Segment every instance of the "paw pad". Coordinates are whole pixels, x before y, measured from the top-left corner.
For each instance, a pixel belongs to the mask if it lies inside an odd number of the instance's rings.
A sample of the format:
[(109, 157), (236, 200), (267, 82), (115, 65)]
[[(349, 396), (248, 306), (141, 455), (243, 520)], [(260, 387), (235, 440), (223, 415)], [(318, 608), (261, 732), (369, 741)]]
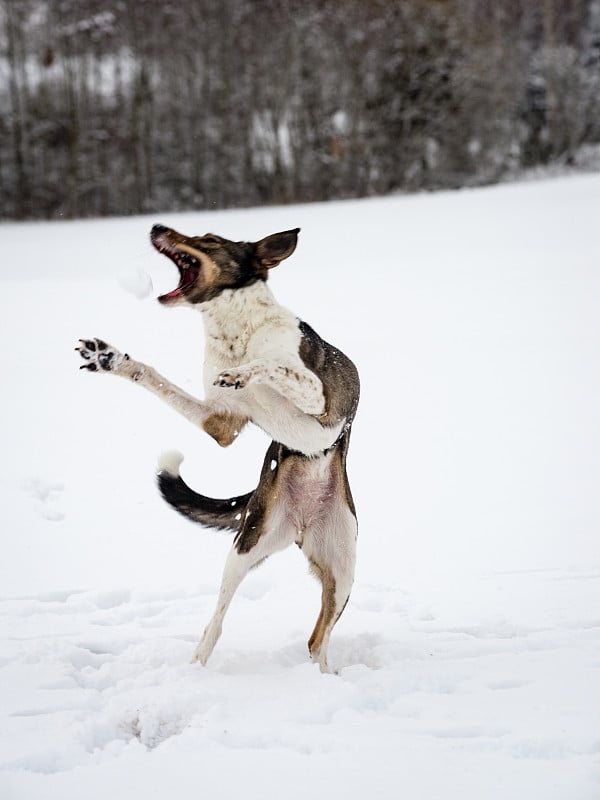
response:
[(80, 369), (86, 369), (90, 371), (113, 371), (117, 369), (123, 361), (129, 358), (126, 354), (123, 354), (115, 348), (109, 345), (101, 339), (96, 338), (92, 339), (79, 339), (79, 346), (74, 348), (87, 363), (80, 366)]

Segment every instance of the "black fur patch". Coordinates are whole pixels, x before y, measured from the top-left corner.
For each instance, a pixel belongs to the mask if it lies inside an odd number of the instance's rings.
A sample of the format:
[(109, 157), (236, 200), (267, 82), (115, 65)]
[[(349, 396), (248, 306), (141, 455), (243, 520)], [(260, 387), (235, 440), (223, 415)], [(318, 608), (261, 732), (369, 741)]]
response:
[(236, 532), (241, 526), (247, 506), (254, 492), (233, 498), (225, 499), (215, 499), (204, 496), (192, 490), (183, 480), (180, 476), (175, 476), (166, 471), (158, 473), (157, 480), (159, 489), (163, 497), (174, 509), (187, 518), (213, 528)]

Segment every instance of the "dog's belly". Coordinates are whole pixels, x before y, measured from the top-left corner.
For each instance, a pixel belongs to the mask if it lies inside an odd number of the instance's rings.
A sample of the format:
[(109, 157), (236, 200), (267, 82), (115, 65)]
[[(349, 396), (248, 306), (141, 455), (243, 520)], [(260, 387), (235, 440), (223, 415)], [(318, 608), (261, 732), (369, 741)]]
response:
[(278, 488), (280, 489), (279, 520), (285, 522), (283, 528), (288, 530), (313, 566), (322, 569), (325, 564), (335, 577), (354, 568), (357, 527), (356, 518), (348, 504), (342, 487), (343, 475), (336, 467), (336, 454), (332, 451), (326, 455), (312, 459), (303, 459), (296, 457), (282, 478)]
[(279, 497), (279, 511), (293, 527), (299, 537), (308, 528), (317, 526), (330, 516), (332, 508), (337, 501), (339, 490), (339, 480), (332, 466), (332, 452), (318, 457), (307, 459), (293, 456), (284, 465), (277, 488)]

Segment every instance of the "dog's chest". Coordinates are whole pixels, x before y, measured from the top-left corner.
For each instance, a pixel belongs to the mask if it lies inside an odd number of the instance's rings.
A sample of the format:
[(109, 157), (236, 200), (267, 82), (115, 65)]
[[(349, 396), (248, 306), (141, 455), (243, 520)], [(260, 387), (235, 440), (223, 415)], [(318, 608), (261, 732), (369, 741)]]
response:
[(249, 287), (227, 292), (207, 304), (203, 310), (206, 343), (205, 348), (205, 364), (218, 372), (227, 368), (238, 366), (251, 360), (267, 358), (284, 353), (298, 354), (301, 335), (297, 318), (288, 310), (278, 304), (265, 284), (260, 282)]
[(225, 369), (238, 366), (242, 364), (248, 360), (248, 342), (247, 338), (240, 336), (221, 336), (208, 338), (205, 350), (205, 368), (217, 374)]

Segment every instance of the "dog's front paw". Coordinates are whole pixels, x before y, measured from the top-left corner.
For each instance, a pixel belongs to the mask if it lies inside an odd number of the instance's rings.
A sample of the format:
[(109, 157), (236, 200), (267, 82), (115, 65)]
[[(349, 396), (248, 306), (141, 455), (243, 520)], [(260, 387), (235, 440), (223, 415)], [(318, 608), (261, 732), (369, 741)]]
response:
[(79, 339), (79, 345), (76, 349), (87, 363), (81, 365), (80, 369), (86, 369), (92, 371), (116, 371), (123, 361), (128, 360), (129, 356), (121, 352), (112, 346), (97, 338), (91, 339)]
[(245, 387), (253, 377), (252, 373), (244, 371), (237, 371), (233, 370), (220, 373), (213, 383), (213, 385), (223, 387), (232, 387), (235, 389), (239, 389)]

